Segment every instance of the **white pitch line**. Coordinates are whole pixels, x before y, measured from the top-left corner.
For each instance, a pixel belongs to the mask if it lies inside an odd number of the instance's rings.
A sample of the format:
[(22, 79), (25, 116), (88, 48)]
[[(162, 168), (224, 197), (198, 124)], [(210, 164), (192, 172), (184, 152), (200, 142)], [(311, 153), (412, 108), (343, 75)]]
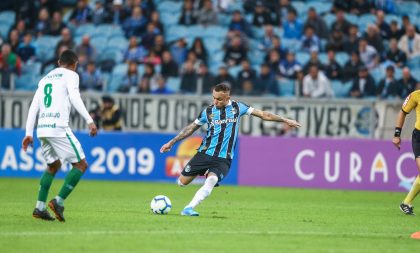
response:
[(274, 235), (313, 236), (321, 236), (344, 237), (360, 237), (387, 238), (408, 237), (408, 235), (393, 233), (337, 233), (327, 232), (305, 231), (232, 231), (163, 231), (133, 230), (107, 231), (101, 230), (94, 230), (90, 231), (31, 231), (9, 232), (0, 232), (0, 237), (16, 237), (23, 236), (27, 237), (48, 236), (56, 236), (79, 235), (114, 235), (157, 234), (161, 235), (166, 234), (181, 234), (179, 235), (188, 234), (201, 234), (199, 233), (218, 235), (230, 234), (251, 235)]

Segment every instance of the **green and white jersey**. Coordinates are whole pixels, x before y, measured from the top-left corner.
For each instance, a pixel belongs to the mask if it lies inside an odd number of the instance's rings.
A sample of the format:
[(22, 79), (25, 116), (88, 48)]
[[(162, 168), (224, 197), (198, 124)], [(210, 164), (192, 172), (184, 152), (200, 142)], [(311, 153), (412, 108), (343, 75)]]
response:
[(66, 137), (66, 131), (69, 127), (69, 117), (72, 104), (75, 108), (87, 122), (88, 124), (93, 122), (93, 120), (89, 114), (80, 96), (79, 87), (79, 77), (77, 73), (68, 69), (59, 67), (49, 72), (46, 76), (41, 79), (29, 110), (26, 128), (26, 136), (32, 136), (36, 117), (38, 115), (37, 132), (37, 137)]

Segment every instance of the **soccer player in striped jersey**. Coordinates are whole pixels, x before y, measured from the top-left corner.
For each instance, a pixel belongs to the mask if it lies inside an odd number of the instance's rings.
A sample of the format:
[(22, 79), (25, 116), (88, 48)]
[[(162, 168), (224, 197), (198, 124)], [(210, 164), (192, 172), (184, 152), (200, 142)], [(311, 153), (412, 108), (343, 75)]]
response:
[(195, 121), (186, 127), (174, 138), (161, 147), (160, 152), (169, 152), (175, 143), (186, 138), (199, 129), (202, 125), (207, 124), (207, 134), (198, 150), (196, 154), (184, 168), (178, 180), (178, 185), (183, 186), (188, 185), (197, 175), (206, 175), (206, 179), (203, 186), (198, 190), (190, 203), (182, 210), (181, 215), (192, 216), (200, 215), (194, 209), (197, 205), (210, 195), (214, 187), (228, 174), (233, 157), (240, 123), (240, 118), (245, 115), (257, 116), (263, 120), (272, 121), (283, 122), (287, 124), (291, 127), (298, 127), (302, 126), (296, 121), (265, 111), (255, 109), (243, 103), (235, 101), (230, 99), (230, 85), (226, 83), (220, 83), (215, 86), (213, 90), (213, 104), (203, 110)]
[[(400, 149), (401, 140), (400, 135), (405, 121), (406, 115), (415, 109), (416, 114), (416, 118), (415, 127), (412, 133), (412, 147), (418, 172), (420, 173), (420, 90), (418, 90), (413, 92), (406, 98), (398, 115), (394, 136), (392, 141), (395, 146)], [(412, 203), (415, 198), (420, 192), (420, 179), (419, 174), (414, 181), (411, 189), (399, 207), (402, 212), (408, 215), (414, 215)]]
[(60, 56), (58, 63), (59, 67), (53, 70), (43, 77), (40, 81), (29, 110), (26, 126), (26, 135), (22, 142), (22, 146), (25, 152), (29, 145), (33, 144), (33, 131), (36, 118), (38, 115), (37, 130), (37, 136), (41, 143), (42, 154), (47, 164), (47, 168), (41, 177), (37, 203), (33, 213), (33, 217), (45, 220), (55, 220), (46, 209), (46, 202), (49, 190), (55, 175), (62, 165), (60, 160), (67, 161), (72, 164), (72, 169), (68, 172), (63, 185), (57, 196), (48, 203), (48, 205), (59, 221), (64, 222), (64, 201), (74, 189), (88, 166), (86, 162), (84, 153), (80, 143), (74, 135), (69, 127), (69, 118), (71, 105), (81, 114), (88, 124), (89, 132), (91, 136), (95, 136), (97, 132), (97, 128), (87, 110), (80, 96), (79, 89), (79, 75), (75, 72), (78, 62), (78, 57), (72, 50), (66, 50)]

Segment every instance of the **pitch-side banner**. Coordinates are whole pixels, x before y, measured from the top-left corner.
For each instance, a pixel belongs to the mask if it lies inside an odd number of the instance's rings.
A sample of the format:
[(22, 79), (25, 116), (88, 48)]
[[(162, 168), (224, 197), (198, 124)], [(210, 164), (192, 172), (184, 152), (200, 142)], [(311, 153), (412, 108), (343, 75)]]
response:
[[(374, 137), (374, 130), (378, 127), (378, 114), (375, 109), (375, 105), (373, 101), (353, 100), (331, 100), (301, 99), (257, 98), (243, 97), (234, 99), (244, 102), (257, 109), (265, 110), (295, 119), (302, 123), (302, 127), (298, 131), (291, 130), (279, 123), (265, 122), (255, 117), (244, 117), (241, 125), (240, 134), (250, 136), (278, 136), (282, 135), (308, 137), (355, 137), (359, 138)], [(182, 96), (114, 95), (116, 101), (123, 113), (124, 131), (140, 131), (166, 133), (174, 133), (179, 131), (194, 120), (205, 107), (211, 103), (211, 96)], [(9, 96), (0, 96), (0, 128), (24, 128), (32, 94), (14, 94)], [(89, 111), (100, 105), (101, 101), (101, 95), (86, 93), (82, 96)], [(70, 117), (71, 128), (77, 130), (84, 130), (86, 126), (84, 121), (78, 113), (73, 110)], [(391, 116), (394, 123), (395, 116)], [(379, 122), (384, 122), (383, 118)]]
[[(170, 152), (162, 154), (159, 151), (162, 145), (175, 136), (167, 134), (131, 133), (121, 133), (99, 132), (98, 136), (92, 138), (85, 132), (74, 133), (81, 143), (85, 153), (87, 161), (89, 165), (88, 170), (83, 177), (89, 179), (158, 181), (175, 182), (177, 177), (187, 163), (195, 153), (201, 142), (201, 136), (193, 136), (186, 139), (173, 147)], [(26, 154), (21, 148), (21, 142), (25, 133), (21, 130), (0, 130), (0, 177), (40, 177), (46, 167), (38, 140), (35, 140), (34, 146)], [(224, 179), (223, 183), (230, 184), (235, 184), (237, 180), (237, 163), (233, 162), (228, 176)], [(71, 166), (68, 164), (64, 164), (61, 171), (56, 176), (62, 179)]]
[(369, 190), (392, 191), (407, 191), (411, 186), (412, 182), (418, 173), (411, 149), (411, 143), (407, 141), (402, 143), (401, 150), (397, 150), (390, 141), (366, 140), (345, 140), (290, 138), (274, 138), (264, 137), (258, 138), (242, 137), (239, 148), (241, 154), (239, 163), (238, 184), (243, 185), (271, 186), (309, 188)]

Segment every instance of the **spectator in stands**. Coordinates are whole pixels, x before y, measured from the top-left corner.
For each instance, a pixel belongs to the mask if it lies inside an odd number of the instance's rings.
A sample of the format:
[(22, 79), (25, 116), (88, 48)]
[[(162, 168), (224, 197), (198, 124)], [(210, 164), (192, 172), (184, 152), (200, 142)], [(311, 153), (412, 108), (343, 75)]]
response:
[[(274, 35), (272, 39), (272, 46), (270, 50), (276, 50), (279, 54), (279, 56), (281, 60), (286, 59), (287, 53), (288, 52), (287, 49), (283, 48), (281, 44), (281, 38), (276, 35)], [(268, 56), (266, 56), (267, 61), (268, 60)]]
[(236, 86), (236, 82), (233, 76), (229, 74), (229, 73), (226, 66), (223, 65), (219, 67), (218, 71), (218, 75), (216, 75), (214, 82), (216, 84), (223, 83), (221, 82), (226, 82), (230, 84), (232, 88)]
[(159, 32), (159, 28), (158, 30), (153, 23), (148, 23), (147, 26), (146, 33), (143, 34), (141, 39), (141, 43), (146, 49), (150, 50), (154, 45), (156, 36), (160, 34)]
[(57, 44), (55, 50), (55, 55), (57, 56), (57, 60), (59, 56), (58, 54), (58, 51), (61, 46), (65, 46), (69, 49), (74, 49), (75, 45), (74, 41), (73, 41), (70, 29), (67, 28), (63, 28), (61, 34), (61, 39)]
[(166, 84), (166, 78), (163, 76), (159, 74), (157, 74), (155, 78), (155, 82), (157, 83), (157, 87), (150, 92), (153, 94), (164, 95), (168, 95), (173, 94), (175, 93), (167, 87)]
[(398, 47), (406, 54), (409, 59), (420, 55), (420, 36), (416, 31), (414, 26), (413, 25), (409, 25), (406, 30), (406, 34), (401, 38), (398, 44)]
[(77, 54), (82, 54), (86, 55), (88, 61), (92, 61), (95, 60), (96, 56), (96, 50), (92, 44), (91, 46), (89, 35), (85, 35), (82, 37), (82, 41), (81, 44), (77, 46), (75, 50)]
[[(58, 60), (61, 53), (68, 49), (70, 49), (64, 44), (57, 49), (55, 55), (54, 53), (54, 57), (48, 60), (43, 63), (41, 69), (41, 73), (44, 73), (46, 67), (50, 65), (53, 65), (54, 67), (58, 67)], [(79, 57), (79, 63), (80, 61), (80, 55)], [(78, 67), (80, 67), (80, 64), (78, 64)]]
[(249, 61), (248, 60), (244, 60), (241, 62), (241, 66), (242, 68), (239, 72), (237, 78), (237, 82), (238, 86), (233, 88), (234, 91), (240, 89), (245, 81), (252, 81), (253, 83), (256, 81), (257, 77), (256, 71), (252, 68)]
[(138, 46), (137, 37), (133, 36), (129, 38), (129, 43), (128, 47), (124, 53), (124, 60), (126, 63), (133, 62), (141, 63), (145, 60), (144, 59), (148, 53), (146, 49), (143, 46), (139, 45)]
[(210, 94), (212, 93), (212, 89), (215, 84), (214, 81), (214, 76), (210, 73), (206, 64), (205, 63), (201, 63), (197, 74), (197, 87), (196, 94), (199, 95), (206, 94)]
[(385, 14), (383, 10), (378, 10), (376, 13), (376, 25), (380, 30), (380, 34), (383, 39), (388, 40), (390, 37), (391, 30), (389, 25), (385, 21)]
[(257, 1), (253, 15), (253, 23), (252, 23), (254, 26), (261, 27), (265, 25), (272, 24), (273, 24), (271, 17), (271, 13), (267, 10), (262, 1)]
[(216, 25), (218, 22), (218, 17), (216, 12), (213, 8), (213, 5), (211, 0), (205, 0), (203, 6), (199, 12), (198, 15), (198, 24), (200, 24), (204, 26), (212, 25)]
[(346, 11), (346, 12), (350, 11), (350, 7), (351, 1), (335, 0), (333, 2), (333, 6), (332, 11), (333, 13), (337, 13), (339, 10)]
[(394, 38), (398, 40), (402, 37), (403, 34), (401, 29), (400, 29), (397, 21), (396, 20), (392, 20), (390, 26), (390, 32), (389, 37), (390, 39)]
[(315, 98), (332, 97), (334, 96), (333, 91), (331, 87), (330, 81), (328, 79), (323, 73), (322, 71), (319, 71), (318, 67), (314, 65), (310, 67), (309, 74), (306, 75), (303, 80), (303, 85), (302, 90), (304, 98), (305, 97)]
[(107, 14), (103, 5), (102, 1), (98, 0), (96, 0), (94, 9), (92, 12), (92, 23), (96, 25), (98, 25), (104, 23), (106, 18), (106, 14)]
[(354, 1), (350, 1), (350, 13), (360, 16), (360, 15), (367, 14), (371, 12), (374, 12), (374, 7), (369, 1), (365, 0), (352, 0)]
[(387, 59), (395, 63), (395, 65), (399, 68), (403, 68), (401, 67), (405, 66), (407, 59), (406, 54), (398, 48), (398, 41), (394, 38), (392, 38), (389, 42), (389, 49), (386, 55), (386, 59)]
[(359, 70), (363, 65), (363, 64), (360, 60), (359, 55), (357, 51), (353, 51), (350, 56), (350, 58), (343, 68), (342, 75), (344, 81), (348, 81), (349, 80), (354, 79), (354, 77), (358, 75), (359, 71)]
[(139, 36), (145, 32), (145, 30), (147, 22), (147, 18), (143, 15), (142, 10), (139, 6), (133, 8), (132, 15), (125, 20), (123, 24), (123, 28), (125, 32), (126, 37), (137, 36)]
[(38, 15), (38, 19), (35, 26), (35, 31), (38, 37), (49, 33), (50, 26), (50, 22), (48, 10), (46, 8), (42, 8), (39, 13)]
[(352, 24), (345, 19), (345, 14), (343, 10), (337, 10), (336, 13), (336, 18), (335, 22), (332, 23), (330, 31), (334, 31), (338, 30), (342, 32), (342, 34), (347, 35), (349, 34), (349, 29), (351, 25)]
[(414, 26), (415, 32), (418, 33), (420, 32), (418, 28), (412, 24), (411, 20), (410, 22), (410, 17), (407, 15), (403, 15), (401, 19), (402, 19), (402, 23), (401, 32), (400, 30), (401, 36), (402, 36), (406, 34), (408, 29), (410, 26)]
[(228, 66), (234, 66), (240, 64), (243, 60), (247, 59), (247, 52), (239, 36), (235, 36), (232, 40), (232, 44), (227, 49), (225, 53), (224, 60), (224, 62), (228, 64)]
[(15, 74), (20, 75), (21, 71), (21, 61), (19, 57), (14, 53), (11, 51), (11, 47), (8, 43), (4, 43), (1, 48), (0, 61), (1, 84), (3, 88), (8, 89), (10, 88), (10, 80), (11, 74)]
[(172, 59), (172, 56), (169, 51), (164, 51), (162, 55), (161, 73), (165, 78), (172, 77), (178, 77), (179, 73), (179, 67), (177, 63)]
[(201, 60), (202, 62), (207, 63), (208, 54), (203, 41), (201, 37), (196, 37), (194, 40), (189, 52), (194, 52), (197, 58)]
[(376, 50), (373, 46), (370, 46), (365, 38), (361, 38), (359, 42), (359, 56), (363, 64), (370, 70), (374, 69), (378, 65), (379, 61), (379, 56)]
[(318, 15), (314, 7), (310, 7), (308, 10), (308, 16), (306, 22), (304, 23), (304, 27), (308, 27), (309, 26), (313, 27), (314, 31), (314, 32), (319, 38), (323, 39), (327, 39), (328, 37), (328, 28), (325, 21)]
[(328, 41), (328, 43), (326, 47), (335, 51), (335, 52), (339, 52), (344, 51), (345, 47), (345, 38), (346, 38), (343, 33), (340, 29), (337, 29), (333, 30)]
[(152, 12), (155, 11), (155, 7), (154, 0), (133, 0), (133, 6), (140, 6), (142, 9), (145, 15), (148, 19), (150, 19)]
[(151, 19), (150, 24), (151, 22), (158, 31), (159, 31), (159, 34), (164, 34), (164, 27), (160, 20), (160, 17), (159, 12), (155, 11), (153, 11), (151, 15)]
[(183, 4), (181, 16), (179, 20), (179, 24), (188, 26), (197, 24), (197, 19), (196, 14), (193, 9), (193, 1), (191, 0), (184, 0), (184, 4)]
[[(12, 52), (16, 53), (19, 46), (21, 42), (18, 31), (16, 29), (12, 29), (9, 34), (9, 37), (8, 41), (7, 41), (11, 48)], [(22, 38), (23, 40), (23, 37)]]
[(35, 56), (36, 51), (35, 47), (32, 44), (32, 34), (28, 32), (27, 32), (24, 37), (24, 39), (17, 50), (17, 54), (24, 63), (31, 62), (35, 61), (36, 55)]
[(62, 16), (60, 11), (55, 11), (52, 16), (52, 17), (49, 28), (49, 33), (47, 34), (54, 36), (58, 36), (61, 34), (62, 28), (63, 30), (66, 26), (67, 27), (64, 23), (62, 19)]
[(307, 26), (305, 29), (305, 33), (300, 40), (300, 45), (301, 51), (308, 52), (308, 53), (312, 51), (320, 51), (321, 47), (320, 40), (316, 34), (314, 34), (314, 28), (311, 26)]
[(375, 82), (371, 75), (369, 74), (368, 70), (369, 69), (365, 67), (361, 67), (359, 70), (358, 75), (357, 77), (353, 79), (353, 84), (350, 90), (350, 96), (355, 98), (372, 97), (376, 95), (376, 89)]
[(373, 2), (376, 9), (379, 10), (379, 9), (384, 11), (387, 13), (394, 13), (396, 12), (396, 8), (395, 5), (394, 0), (374, 0), (370, 2)]
[(137, 64), (136, 62), (130, 62), (128, 65), (127, 73), (124, 77), (122, 82), (122, 86), (118, 89), (119, 92), (130, 93), (136, 93), (137, 91), (140, 78), (138, 71)]
[(181, 38), (176, 41), (176, 42), (171, 48), (171, 54), (176, 63), (180, 66), (186, 61), (188, 52), (187, 45), (187, 44), (184, 38)]
[(274, 36), (273, 26), (271, 25), (265, 25), (264, 28), (264, 35), (260, 42), (259, 46), (258, 46), (260, 50), (268, 52), (272, 47), (273, 45), (273, 41), (275, 34)]
[(302, 68), (299, 62), (295, 59), (295, 55), (294, 52), (289, 51), (285, 60), (281, 61), (279, 68), (280, 68), (280, 75), (284, 78), (295, 79), (296, 77), (297, 72), (302, 70)]
[(344, 45), (344, 51), (349, 54), (351, 54), (351, 52), (357, 51), (359, 46), (359, 40), (360, 38), (359, 33), (359, 29), (357, 25), (351, 25), (349, 29), (349, 35), (345, 38)]
[(377, 89), (377, 93), (380, 99), (381, 98), (390, 98), (394, 97), (399, 96), (399, 86), (400, 86), (395, 78), (395, 70), (393, 66), (389, 64), (386, 69), (386, 76), (380, 81)]
[(103, 96), (102, 99), (102, 104), (100, 117), (102, 125), (102, 129), (106, 131), (121, 131), (122, 129), (122, 115), (121, 111), (118, 106), (115, 102), (113, 98), (109, 96)]
[(199, 60), (196, 55), (193, 51), (189, 51), (187, 56), (187, 60), (185, 61), (192, 63), (193, 67), (196, 72), (198, 72), (199, 68), (201, 63), (203, 63), (200, 58)]
[(186, 61), (184, 65), (183, 70), (181, 76), (181, 84), (180, 91), (183, 93), (195, 93), (196, 91), (197, 80), (197, 76), (196, 72), (192, 63), (188, 61)]
[(278, 1), (280, 2), (279, 6), (276, 11), (277, 24), (282, 27), (284, 23), (287, 19), (288, 13), (289, 11), (293, 11), (297, 12), (296, 10), (291, 4), (289, 0), (282, 0)]
[(280, 76), (280, 62), (282, 61), (280, 57), (280, 55), (277, 50), (273, 49), (267, 54), (268, 58), (266, 61), (266, 62), (270, 67), (271, 73), (277, 77), (278, 76)]
[(331, 80), (338, 80), (342, 78), (342, 77), (341, 73), (342, 69), (339, 63), (336, 61), (335, 56), (335, 52), (332, 50), (328, 50), (327, 55), (328, 59), (328, 63), (325, 65), (324, 66), (324, 70), (327, 77)]
[(301, 21), (297, 18), (297, 11), (292, 9), (288, 11), (287, 20), (283, 22), (283, 31), (284, 29), (283, 37), (289, 39), (294, 39), (298, 40), (300, 39), (302, 35), (303, 25)]
[(18, 20), (16, 24), (12, 29), (13, 30), (17, 30), (18, 34), (19, 41), (23, 41), (22, 40), (27, 31), (27, 29), (25, 21), (22, 19), (20, 20)]
[(322, 70), (324, 69), (324, 65), (323, 64), (320, 60), (318, 55), (318, 51), (316, 50), (314, 50), (310, 52), (310, 58), (308, 62), (307, 62), (303, 68), (303, 71), (304, 75), (308, 74), (311, 66), (318, 66), (316, 67), (320, 70)]
[(150, 50), (152, 51), (149, 51), (148, 55), (144, 58), (144, 63), (146, 63), (154, 65), (160, 65), (162, 61), (160, 56), (158, 55), (157, 54), (154, 50)]
[(235, 91), (234, 90), (234, 94), (245, 96), (256, 96), (260, 95), (258, 89), (255, 84), (255, 81), (249, 80), (247, 80), (243, 82), (240, 88)]
[(365, 37), (369, 45), (373, 46), (379, 54), (383, 54), (384, 52), (384, 47), (383, 42), (381, 37), (380, 32), (377, 26), (372, 24), (370, 24), (369, 26), (368, 24), (367, 31)]
[(276, 96), (280, 95), (279, 90), (275, 76), (271, 71), (270, 67), (267, 63), (263, 63), (260, 67), (260, 73), (256, 81), (256, 87), (258, 91), (259, 94), (266, 95), (276, 95)]
[(412, 76), (409, 68), (408, 67), (404, 67), (402, 71), (402, 78), (396, 83), (398, 83), (400, 88), (399, 91), (399, 95), (401, 98), (405, 98), (412, 92), (416, 89), (416, 85), (418, 81)]
[(80, 81), (81, 90), (88, 91), (102, 91), (103, 87), (103, 83), (102, 76), (99, 70), (97, 70), (94, 62), (90, 61), (87, 65), (85, 70), (83, 70), (80, 74), (81, 83)]
[(147, 78), (144, 78), (143, 80), (142, 78), (139, 84), (137, 89), (137, 93), (144, 94), (149, 94), (151, 89), (150, 85), (151, 81)]
[(78, 25), (84, 24), (90, 22), (91, 20), (92, 11), (88, 5), (87, 0), (80, 0), (77, 2), (77, 6), (73, 11), (69, 19), (73, 24)]
[(238, 10), (237, 10), (233, 12), (231, 22), (229, 26), (229, 31), (237, 31), (242, 33), (249, 37), (252, 37), (252, 33), (250, 25), (243, 17), (240, 11)]
[[(54, 0), (39, 0), (36, 7), (38, 8), (38, 10), (45, 8), (47, 9), (49, 14), (53, 13), (60, 10), (61, 6), (60, 1)], [(38, 13), (40, 12), (38, 11), (37, 11)]]
[(152, 49), (150, 50), (152, 51), (159, 57), (161, 57), (163, 52), (164, 51), (168, 50), (168, 49), (165, 42), (163, 35), (157, 35), (155, 38), (154, 45)]
[(113, 0), (111, 10), (110, 10), (108, 15), (107, 22), (112, 24), (115, 25), (121, 25), (129, 14), (128, 11), (126, 11), (123, 5), (123, 0)]

